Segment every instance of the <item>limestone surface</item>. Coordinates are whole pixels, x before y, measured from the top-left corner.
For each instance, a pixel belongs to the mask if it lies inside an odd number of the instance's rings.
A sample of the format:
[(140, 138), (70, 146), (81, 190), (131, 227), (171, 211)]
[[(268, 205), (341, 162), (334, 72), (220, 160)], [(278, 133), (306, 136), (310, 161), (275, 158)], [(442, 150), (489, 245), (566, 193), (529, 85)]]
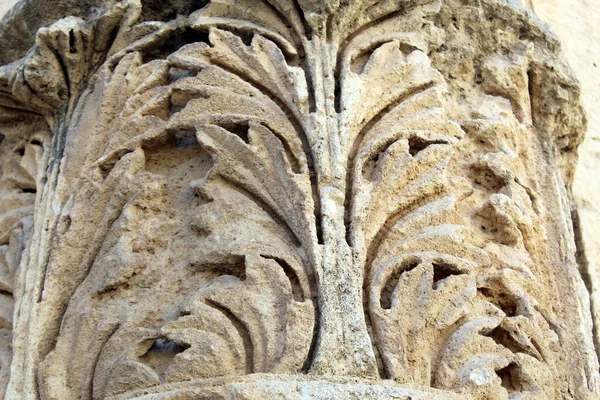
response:
[[(579, 148), (579, 161), (573, 184), (574, 207), (573, 214), (577, 231), (579, 264), (591, 295), (592, 310), (596, 327), (600, 322), (600, 229), (600, 207), (596, 201), (600, 196), (600, 181), (597, 177), (597, 172), (600, 168), (600, 117), (595, 110), (600, 106), (600, 32), (597, 28), (600, 18), (600, 10), (594, 2), (589, 0), (574, 2), (566, 0), (535, 0), (530, 4), (536, 14), (549, 23), (561, 39), (565, 57), (573, 69), (582, 86), (582, 104), (587, 113), (588, 127), (585, 140)], [(600, 329), (595, 328), (596, 349), (600, 349)]]
[(585, 123), (578, 84), (559, 54), (559, 41), (533, 13), (511, 0), (297, 0), (129, 1), (63, 2), (43, 18), (57, 18), (46, 26), (28, 18), (48, 6), (48, 0), (21, 1), (1, 23), (0, 36), (24, 38), (12, 48), (4, 40), (0, 76), (0, 150), (1, 296), (0, 381), (8, 399), (372, 399), (596, 399), (600, 390), (588, 295), (577, 265), (569, 193)]

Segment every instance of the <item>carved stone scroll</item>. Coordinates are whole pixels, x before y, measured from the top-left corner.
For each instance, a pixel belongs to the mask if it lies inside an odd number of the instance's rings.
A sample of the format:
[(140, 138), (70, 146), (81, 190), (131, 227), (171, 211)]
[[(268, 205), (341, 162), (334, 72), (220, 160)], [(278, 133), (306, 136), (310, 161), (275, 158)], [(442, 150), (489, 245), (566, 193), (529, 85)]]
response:
[[(0, 181), (0, 382), (10, 399), (261, 399), (265, 398), (548, 399), (592, 399), (600, 394), (598, 364), (593, 348), (587, 294), (577, 268), (568, 195), (576, 153), (585, 125), (577, 83), (559, 57), (559, 41), (528, 11), (509, 0), (252, 0), (172, 1), (160, 6), (149, 0), (74, 3), (71, 14), (38, 31), (27, 54), (0, 67), (1, 176)], [(16, 24), (45, 0), (20, 4), (2, 24)]]

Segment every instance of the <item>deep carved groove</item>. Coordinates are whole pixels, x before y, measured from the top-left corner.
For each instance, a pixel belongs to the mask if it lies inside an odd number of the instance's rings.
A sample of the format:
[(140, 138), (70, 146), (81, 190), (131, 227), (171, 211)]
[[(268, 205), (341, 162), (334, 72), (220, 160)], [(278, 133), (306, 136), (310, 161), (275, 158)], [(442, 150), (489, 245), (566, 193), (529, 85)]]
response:
[(399, 267), (397, 267), (394, 271), (387, 279), (385, 284), (381, 293), (380, 301), (380, 305), (382, 309), (391, 309), (393, 300), (392, 297), (394, 291), (398, 285), (400, 278), (402, 274), (410, 271), (415, 268), (419, 265), (420, 261), (419, 259), (414, 259), (403, 262)]
[(298, 302), (304, 302), (305, 298), (301, 284), (299, 279), (296, 273), (292, 267), (283, 259), (276, 257), (261, 254), (261, 257), (275, 261), (280, 266), (287, 277), (290, 283), (292, 294), (293, 299)]
[(230, 310), (224, 306), (216, 302), (209, 299), (205, 299), (206, 304), (223, 314), (231, 323), (235, 328), (244, 344), (246, 367), (246, 373), (249, 374), (255, 372), (254, 369), (254, 348), (251, 336), (245, 324)]

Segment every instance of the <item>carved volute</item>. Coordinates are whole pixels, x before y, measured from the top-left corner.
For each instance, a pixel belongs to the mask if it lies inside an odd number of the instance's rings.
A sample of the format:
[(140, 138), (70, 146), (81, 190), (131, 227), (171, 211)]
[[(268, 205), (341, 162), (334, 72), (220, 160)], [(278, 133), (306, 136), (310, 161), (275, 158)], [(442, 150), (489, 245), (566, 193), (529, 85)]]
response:
[[(586, 293), (576, 265), (568, 196), (576, 150), (585, 127), (578, 85), (559, 57), (559, 41), (529, 12), (509, 0), (231, 0), (158, 2), (133, 0), (73, 4), (71, 14), (37, 31), (32, 49), (0, 67), (0, 161), (0, 378), (9, 399), (263, 399), (267, 398), (368, 399), (594, 399), (600, 392)], [(51, 1), (22, 2), (2, 23), (6, 32), (33, 8)]]

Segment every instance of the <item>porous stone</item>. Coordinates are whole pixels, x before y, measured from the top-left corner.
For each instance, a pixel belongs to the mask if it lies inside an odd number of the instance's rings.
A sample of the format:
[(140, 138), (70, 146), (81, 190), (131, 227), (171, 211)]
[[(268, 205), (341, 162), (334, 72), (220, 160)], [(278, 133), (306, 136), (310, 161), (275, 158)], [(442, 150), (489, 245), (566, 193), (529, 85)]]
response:
[(575, 2), (564, 0), (532, 0), (530, 6), (538, 16), (549, 23), (561, 39), (564, 54), (582, 85), (582, 104), (587, 113), (588, 127), (585, 140), (579, 148), (579, 161), (573, 184), (573, 217), (575, 221), (579, 263), (591, 296), (592, 309), (596, 327), (595, 332), (596, 349), (600, 349), (600, 285), (600, 209), (596, 201), (600, 196), (600, 181), (597, 177), (597, 172), (600, 168), (600, 117), (596, 111), (600, 104), (600, 32), (597, 28), (600, 18), (600, 8), (592, 1), (586, 0)]
[(110, 1), (62, 3), (45, 17), (57, 19), (45, 25), (27, 18), (49, 4), (43, 0), (21, 1), (2, 23), (0, 35), (32, 38), (29, 50), (3, 42), (0, 86), (2, 269), (0, 377), (9, 399), (197, 399), (332, 398), (474, 399), (595, 399), (600, 392), (588, 296), (576, 263), (569, 193), (585, 123), (577, 82), (559, 55), (559, 41), (529, 10), (510, 0), (370, 0)]

